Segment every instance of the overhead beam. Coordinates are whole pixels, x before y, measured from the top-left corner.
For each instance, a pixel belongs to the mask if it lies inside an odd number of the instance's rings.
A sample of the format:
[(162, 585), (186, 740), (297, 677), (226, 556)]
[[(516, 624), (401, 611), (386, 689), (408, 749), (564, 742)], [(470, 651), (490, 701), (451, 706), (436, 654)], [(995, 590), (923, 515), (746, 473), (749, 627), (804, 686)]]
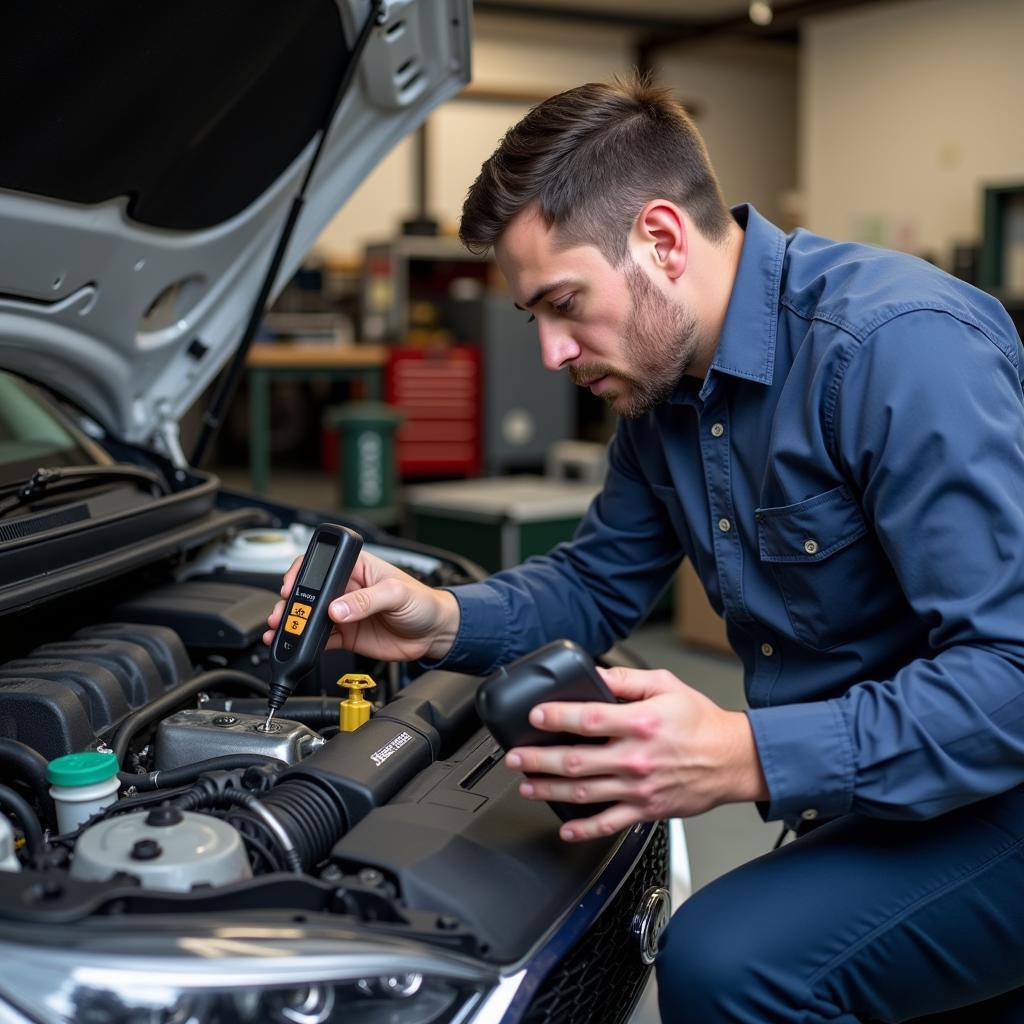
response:
[(679, 32), (702, 23), (694, 19), (662, 18), (575, 7), (571, 8), (559, 7), (548, 4), (522, 2), (506, 3), (495, 0), (474, 0), (474, 13), (484, 13), (550, 21), (572, 22), (649, 34)]
[(500, 2), (496, 0), (474, 0), (474, 11), (534, 20), (569, 22), (629, 31), (638, 36), (636, 43), (640, 67), (651, 68), (655, 65), (654, 56), (659, 50), (722, 35), (739, 36), (746, 39), (779, 41), (795, 38), (800, 22), (807, 17), (888, 0), (776, 0), (773, 22), (766, 26), (753, 25), (745, 10), (716, 18), (667, 18), (578, 7), (562, 7), (551, 3), (529, 2)]
[(891, 0), (790, 0), (774, 4), (774, 16), (772, 22), (765, 26), (754, 25), (745, 11), (714, 19), (706, 19), (679, 26), (676, 30), (648, 32), (638, 43), (639, 52), (649, 61), (658, 50), (722, 35), (738, 36), (750, 40), (778, 40), (794, 36), (803, 20), (809, 17), (879, 2), (891, 2)]

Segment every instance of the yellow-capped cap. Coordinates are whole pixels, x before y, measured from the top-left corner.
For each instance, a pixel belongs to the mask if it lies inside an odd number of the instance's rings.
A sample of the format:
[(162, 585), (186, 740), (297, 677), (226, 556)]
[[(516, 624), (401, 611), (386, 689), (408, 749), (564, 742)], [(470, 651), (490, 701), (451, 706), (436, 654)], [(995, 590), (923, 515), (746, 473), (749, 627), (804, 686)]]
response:
[(339, 727), (341, 731), (351, 732), (356, 730), (371, 717), (373, 705), (362, 696), (362, 690), (373, 688), (377, 685), (370, 675), (350, 673), (343, 676), (337, 681), (337, 685), (348, 690), (349, 696), (339, 704)]

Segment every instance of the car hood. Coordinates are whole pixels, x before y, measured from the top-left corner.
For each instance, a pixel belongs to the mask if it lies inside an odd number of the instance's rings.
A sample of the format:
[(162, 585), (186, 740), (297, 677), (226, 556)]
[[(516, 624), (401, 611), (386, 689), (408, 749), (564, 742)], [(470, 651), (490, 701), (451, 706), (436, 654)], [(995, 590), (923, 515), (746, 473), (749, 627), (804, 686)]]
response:
[[(0, 107), (6, 135), (0, 163), (0, 364), (69, 398), (113, 434), (132, 443), (150, 443), (191, 406), (238, 347), (295, 199), (313, 167), (299, 215), (270, 294), (275, 295), (290, 278), (326, 223), (388, 150), (469, 80), (470, 0), (216, 0), (175, 0), (175, 4), (139, 4), (134, 0), (109, 0), (101, 5), (42, 1), (7, 11), (0, 47), (4, 78)], [(371, 17), (374, 26), (354, 68), (354, 43)]]

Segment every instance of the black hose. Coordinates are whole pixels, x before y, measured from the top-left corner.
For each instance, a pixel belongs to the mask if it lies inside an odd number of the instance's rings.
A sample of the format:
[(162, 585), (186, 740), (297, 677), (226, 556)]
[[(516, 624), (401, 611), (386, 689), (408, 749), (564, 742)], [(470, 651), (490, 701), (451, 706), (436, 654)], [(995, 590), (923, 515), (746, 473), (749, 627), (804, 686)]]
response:
[(56, 819), (52, 800), (49, 794), (49, 786), (47, 774), (48, 763), (45, 757), (32, 748), (18, 741), (7, 738), (0, 738), (0, 766), (10, 771), (31, 788), (47, 825), (54, 824)]
[(89, 827), (110, 817), (127, 813), (136, 808), (151, 805), (155, 803), (167, 803), (172, 798), (187, 792), (189, 787), (180, 787), (175, 790), (166, 791), (162, 790), (150, 792), (132, 797), (122, 798), (102, 809), (71, 831), (50, 837), (52, 842), (73, 846), (74, 841)]
[[(273, 874), (284, 870), (284, 862), (271, 846), (265, 844), (255, 834), (258, 830), (258, 820), (244, 810), (236, 810), (235, 813), (228, 813), (224, 819), (239, 832), (246, 846), (254, 872), (259, 873), (261, 867)], [(258, 862), (253, 861), (253, 855), (259, 858)], [(261, 831), (260, 836), (265, 835), (265, 831)]]
[(264, 833), (270, 836), (281, 851), (290, 870), (297, 874), (303, 874), (303, 862), (296, 848), (293, 836), (289, 834), (277, 816), (251, 793), (234, 789), (228, 789), (218, 792), (200, 785), (174, 800), (174, 806), (189, 811), (210, 807), (239, 806), (248, 811), (258, 822)]
[(343, 812), (332, 793), (310, 780), (290, 779), (279, 784), (260, 798), (260, 803), (269, 810), (282, 825), (291, 837), (305, 870), (310, 870), (323, 860), (345, 832), (345, 820)]
[(203, 673), (182, 684), (134, 712), (122, 721), (110, 744), (117, 758), (119, 764), (123, 764), (130, 740), (145, 727), (173, 712), (203, 690), (214, 688), (234, 690), (244, 687), (265, 697), (269, 691), (269, 685), (264, 681), (247, 673), (226, 669), (221, 669)]
[(344, 812), (329, 792), (309, 780), (293, 779), (281, 784), (259, 799), (253, 793), (232, 789), (217, 790), (212, 779), (206, 779), (173, 801), (174, 805), (185, 811), (227, 806), (242, 806), (252, 817), (251, 824), (272, 840), (275, 847), (281, 851), (290, 870), (300, 874), (311, 869), (325, 857), (345, 832)]
[(286, 768), (286, 763), (271, 756), (252, 753), (237, 753), (219, 756), (169, 769), (140, 774), (119, 771), (118, 776), (123, 784), (133, 786), (140, 792), (158, 789), (164, 787), (174, 787), (188, 784), (195, 781), (205, 772), (239, 769), (267, 765), (279, 768)]
[[(85, 825), (129, 812), (136, 808), (169, 801), (172, 797), (176, 797), (188, 792), (189, 787), (184, 786), (170, 792), (162, 791), (155, 791), (142, 794), (132, 797), (122, 798), (105, 808), (96, 815), (92, 816), (79, 831), (84, 830)], [(68, 834), (77, 836), (77, 832)], [(59, 838), (68, 838), (68, 836), (63, 836)]]
[(18, 818), (25, 838), (31, 865), (43, 867), (44, 843), (42, 829), (38, 819), (28, 802), (21, 796), (8, 786), (0, 785), (0, 809), (13, 814)]
[[(289, 698), (276, 717), (282, 719), (298, 722), (316, 730), (339, 723), (339, 706), (341, 694), (335, 698), (319, 697), (293, 696)], [(266, 715), (266, 702), (255, 698), (232, 698), (214, 698), (204, 704), (204, 708), (221, 710), (243, 714)]]

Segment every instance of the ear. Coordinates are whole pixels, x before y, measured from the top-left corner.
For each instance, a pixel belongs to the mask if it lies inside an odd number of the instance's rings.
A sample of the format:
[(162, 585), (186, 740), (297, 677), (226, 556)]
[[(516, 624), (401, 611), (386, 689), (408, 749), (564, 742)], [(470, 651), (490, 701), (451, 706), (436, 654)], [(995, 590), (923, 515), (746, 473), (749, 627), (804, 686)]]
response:
[(664, 273), (673, 281), (682, 276), (686, 269), (688, 254), (688, 237), (685, 219), (679, 207), (667, 200), (651, 200), (640, 212), (636, 218), (630, 240), (634, 258), (642, 264), (646, 262)]

